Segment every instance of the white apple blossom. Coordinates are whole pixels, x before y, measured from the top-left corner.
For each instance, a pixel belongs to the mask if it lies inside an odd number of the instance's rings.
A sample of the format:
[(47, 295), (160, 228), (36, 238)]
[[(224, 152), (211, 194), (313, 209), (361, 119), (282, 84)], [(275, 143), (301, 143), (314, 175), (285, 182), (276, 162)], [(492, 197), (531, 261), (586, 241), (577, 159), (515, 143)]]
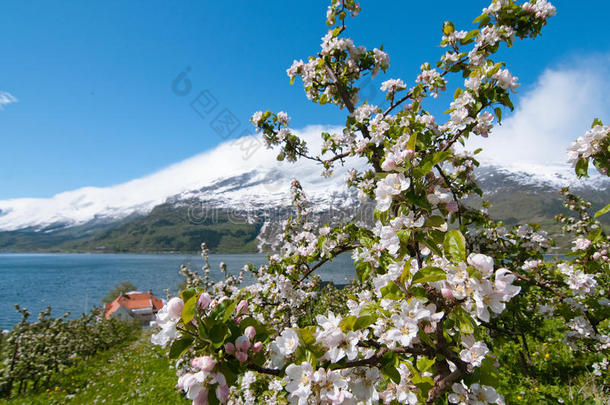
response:
[(311, 389), (311, 385), (313, 381), (313, 370), (312, 365), (306, 362), (302, 362), (301, 365), (290, 364), (285, 371), (290, 380), (285, 389), (290, 393), (289, 398), (288, 398), (292, 404), (305, 405), (308, 403), (308, 399), (312, 391)]
[(471, 339), (464, 339), (464, 344), (466, 349), (462, 350), (459, 355), (461, 360), (467, 363), (473, 367), (480, 367), (482, 362), (489, 351), (488, 347), (483, 341), (479, 341), (472, 343), (473, 338)]
[(388, 210), (392, 202), (392, 198), (408, 188), (410, 184), (410, 180), (406, 178), (402, 173), (393, 173), (386, 176), (386, 177), (377, 183), (377, 187), (375, 191), (375, 197), (377, 204), (377, 209), (383, 212)]
[(510, 90), (514, 91), (520, 86), (517, 82), (517, 77), (515, 77), (506, 69), (502, 69), (492, 77), (497, 81), (499, 86), (505, 90)]

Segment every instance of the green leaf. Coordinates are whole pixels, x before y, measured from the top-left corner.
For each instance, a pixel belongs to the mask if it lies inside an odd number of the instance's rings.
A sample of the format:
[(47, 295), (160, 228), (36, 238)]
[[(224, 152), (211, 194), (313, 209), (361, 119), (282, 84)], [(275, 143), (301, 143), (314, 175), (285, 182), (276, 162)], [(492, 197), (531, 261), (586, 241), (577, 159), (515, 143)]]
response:
[(357, 317), (353, 315), (344, 318), (340, 321), (339, 326), (343, 332), (347, 332), (352, 330), (354, 329), (354, 325), (357, 319)]
[(400, 277), (399, 279), (400, 283), (404, 283), (403, 284), (409, 279), (410, 275), (410, 263), (411, 262), (407, 261), (406, 262)]
[(372, 315), (366, 315), (358, 317), (354, 325), (354, 330), (359, 330), (367, 328), (368, 326), (372, 324), (376, 321), (376, 317)]
[(372, 269), (370, 263), (364, 262), (358, 262), (356, 265), (356, 273), (359, 280), (359, 281), (363, 282), (367, 280), (370, 276), (372, 272)]
[(444, 240), (443, 245), (445, 251), (445, 255), (455, 264), (465, 261), (466, 257), (466, 242), (464, 237), (459, 230), (450, 230), (445, 236)]
[(398, 286), (394, 282), (390, 281), (385, 287), (381, 288), (381, 293), (383, 298), (392, 299), (396, 300), (401, 298), (405, 296), (404, 295)]
[(500, 107), (496, 107), (494, 110), (495, 113), (499, 124), (500, 122), (501, 124), (502, 116), (502, 111)]
[(431, 369), (435, 362), (434, 358), (430, 359), (424, 356), (419, 356), (416, 363), (417, 367), (421, 374)]
[(422, 159), (419, 166), (415, 167), (413, 171), (413, 177), (420, 178), (427, 174), (435, 165), (447, 159), (453, 155), (450, 151), (441, 151), (443, 152), (438, 152), (432, 155), (429, 155)]
[(609, 212), (610, 212), (610, 204), (606, 205), (606, 206), (595, 213), (594, 218), (598, 218), (600, 216), (604, 215)]
[(464, 37), (464, 38), (460, 40), (461, 45), (465, 45), (469, 43), (478, 35), (479, 31), (480, 30), (476, 29), (471, 31)]
[(446, 274), (441, 268), (432, 266), (428, 266), (421, 269), (413, 276), (412, 283), (413, 284), (440, 281), (446, 279)]
[(418, 337), (424, 342), (428, 345), (432, 347), (432, 348), (436, 348), (436, 346), (429, 335), (422, 329), (420, 329), (417, 334)]
[(307, 346), (315, 344), (316, 339), (314, 335), (316, 328), (315, 326), (307, 326), (309, 327), (304, 327), (299, 329), (299, 335), (301, 339), (304, 346)]
[(209, 336), (212, 341), (216, 347), (220, 347), (224, 343), (225, 339), (229, 334), (229, 330), (226, 325), (222, 323), (218, 323), (213, 326), (210, 331)]
[(399, 238), (403, 243), (407, 243), (409, 240), (411, 233), (412, 232), (408, 229), (404, 229), (397, 232), (397, 235)]
[(401, 378), (400, 374), (396, 368), (391, 364), (386, 364), (382, 369), (382, 373), (388, 377), (396, 384), (400, 384)]
[(436, 215), (430, 217), (425, 220), (424, 226), (427, 227), (434, 228), (439, 227), (444, 224), (445, 224), (445, 219), (441, 216)]
[(360, 317), (369, 315), (374, 316), (377, 312), (377, 306), (372, 302), (367, 302), (361, 309), (359, 315), (362, 316)]
[(233, 300), (230, 304), (226, 306), (225, 312), (222, 320), (225, 322), (230, 318), (234, 311), (237, 305), (237, 300)]
[(582, 158), (578, 160), (578, 161), (575, 168), (575, 171), (578, 177), (588, 177), (588, 166), (589, 160), (585, 158)]
[(197, 295), (198, 297), (198, 292), (196, 289), (192, 288), (190, 288), (183, 290), (180, 294), (180, 296), (184, 302), (188, 301), (193, 295)]
[(497, 386), (499, 379), (498, 368), (494, 365), (495, 361), (492, 357), (486, 357), (482, 362), (479, 372), (480, 372), (479, 380), (481, 384), (491, 386)]
[(208, 392), (208, 404), (211, 405), (219, 405), (220, 403), (219, 399), (217, 398), (215, 390), (211, 389)]
[(240, 369), (236, 368), (232, 368), (231, 366), (236, 366), (227, 361), (224, 361), (219, 363), (218, 367), (219, 367), (220, 371), (225, 377), (227, 384), (230, 386), (234, 385), (237, 380), (238, 376), (236, 372)]
[(588, 238), (592, 243), (594, 243), (598, 242), (601, 237), (602, 233), (602, 229), (600, 228), (597, 229), (589, 233)]
[(443, 32), (446, 36), (448, 36), (455, 31), (455, 27), (453, 23), (450, 21), (445, 21), (442, 28)]
[(407, 143), (407, 149), (415, 151), (417, 138), (417, 133), (415, 132), (413, 133), (412, 133)]
[(475, 23), (480, 23), (479, 26), (480, 27), (489, 23), (491, 19), (488, 13), (483, 13), (472, 22)]
[(458, 307), (456, 308), (454, 313), (456, 321), (457, 321), (460, 332), (464, 334), (470, 334), (474, 333), (475, 329), (475, 322), (472, 318), (468, 313), (462, 309)]
[(182, 320), (184, 324), (188, 324), (195, 317), (197, 300), (198, 299), (197, 295), (193, 295), (188, 299), (184, 305), (181, 316)]
[(192, 336), (188, 335), (174, 341), (170, 347), (169, 356), (170, 359), (175, 359), (179, 357), (190, 347), (194, 340)]

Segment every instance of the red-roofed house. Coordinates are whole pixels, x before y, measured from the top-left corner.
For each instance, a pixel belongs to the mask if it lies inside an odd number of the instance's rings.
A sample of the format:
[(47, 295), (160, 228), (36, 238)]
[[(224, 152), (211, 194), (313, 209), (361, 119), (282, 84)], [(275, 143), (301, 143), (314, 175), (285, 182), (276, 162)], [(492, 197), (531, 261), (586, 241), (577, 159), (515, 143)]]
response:
[(146, 324), (155, 319), (155, 314), (164, 306), (163, 301), (152, 294), (151, 292), (147, 293), (133, 291), (124, 294), (118, 297), (113, 301), (106, 305), (105, 314), (105, 318), (116, 317), (126, 320), (137, 319)]

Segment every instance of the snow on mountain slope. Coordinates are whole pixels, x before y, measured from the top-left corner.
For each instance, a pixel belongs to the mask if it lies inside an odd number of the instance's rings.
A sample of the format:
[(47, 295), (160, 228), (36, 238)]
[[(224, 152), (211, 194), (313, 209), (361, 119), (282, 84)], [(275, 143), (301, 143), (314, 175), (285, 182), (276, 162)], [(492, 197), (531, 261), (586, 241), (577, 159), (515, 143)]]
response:
[[(228, 142), (221, 144), (211, 151), (205, 152), (144, 177), (111, 187), (87, 187), (58, 194), (50, 198), (40, 199), (16, 199), (0, 201), (0, 232), (27, 228), (42, 230), (48, 227), (68, 227), (84, 224), (92, 220), (108, 222), (126, 217), (132, 214), (146, 214), (156, 206), (167, 201), (178, 203), (183, 200), (199, 199), (208, 201), (213, 205), (225, 207), (250, 208), (271, 207), (290, 204), (289, 188), (291, 180), (298, 177), (310, 199), (329, 202), (336, 193), (346, 196), (347, 190), (343, 180), (348, 169), (337, 166), (334, 176), (328, 179), (321, 176), (321, 167), (308, 159), (294, 164), (276, 161), (276, 151), (265, 149), (259, 137), (251, 136), (238, 143)], [(556, 190), (567, 185), (597, 189), (610, 189), (610, 181), (598, 175), (581, 183), (568, 165), (541, 165), (525, 164), (500, 166), (488, 163), (479, 168), (480, 183), (487, 192), (506, 184), (513, 186), (533, 186)], [(311, 151), (320, 150), (320, 132), (334, 130), (328, 127), (310, 126), (296, 132), (309, 142)], [(245, 145), (258, 145), (257, 149), (245, 149)], [(334, 199), (331, 204), (343, 199)]]
[[(207, 152), (202, 153), (150, 175), (121, 184), (105, 188), (87, 187), (58, 194), (50, 198), (40, 198), (15, 199), (0, 201), (0, 232), (28, 228), (41, 229), (51, 225), (63, 224), (69, 226), (83, 224), (93, 220), (110, 220), (119, 219), (135, 213), (146, 213), (172, 196), (181, 195), (185, 198), (196, 196), (222, 200), (226, 205), (236, 205), (244, 203), (275, 204), (290, 200), (289, 190), (291, 179), (298, 178), (308, 193), (312, 195), (346, 191), (343, 179), (347, 170), (338, 167), (332, 180), (320, 177), (321, 168), (313, 162), (305, 160), (296, 164), (276, 161), (276, 151), (266, 149), (258, 136), (251, 136), (242, 143), (226, 142)], [(310, 142), (311, 150), (320, 150), (320, 132), (333, 128), (317, 126), (309, 126), (296, 133)], [(239, 177), (243, 181), (247, 177), (245, 184), (230, 184)], [(255, 145), (256, 149), (247, 149), (244, 145)]]
[(493, 163), (486, 161), (482, 161), (477, 173), (479, 181), (483, 187), (489, 191), (493, 189), (509, 183), (513, 185), (530, 186), (557, 190), (563, 187), (569, 186), (575, 189), (580, 189), (584, 188), (600, 190), (610, 188), (610, 179), (599, 174), (595, 169), (590, 169), (590, 178), (578, 179), (571, 165), (558, 163), (543, 165), (528, 163), (498, 165), (498, 163)]

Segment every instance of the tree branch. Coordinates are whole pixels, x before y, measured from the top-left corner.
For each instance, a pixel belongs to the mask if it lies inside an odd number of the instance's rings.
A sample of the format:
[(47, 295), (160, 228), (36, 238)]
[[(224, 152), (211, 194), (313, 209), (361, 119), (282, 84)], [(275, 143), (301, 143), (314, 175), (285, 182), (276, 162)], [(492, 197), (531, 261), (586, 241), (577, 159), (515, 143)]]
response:
[(458, 222), (461, 227), (462, 223), (462, 215), (461, 208), (459, 200), (450, 183), (448, 178), (447, 177), (439, 164), (438, 163), (435, 167), (445, 182), (445, 183), (451, 192), (453, 196), (455, 202), (456, 202), (458, 210)]

